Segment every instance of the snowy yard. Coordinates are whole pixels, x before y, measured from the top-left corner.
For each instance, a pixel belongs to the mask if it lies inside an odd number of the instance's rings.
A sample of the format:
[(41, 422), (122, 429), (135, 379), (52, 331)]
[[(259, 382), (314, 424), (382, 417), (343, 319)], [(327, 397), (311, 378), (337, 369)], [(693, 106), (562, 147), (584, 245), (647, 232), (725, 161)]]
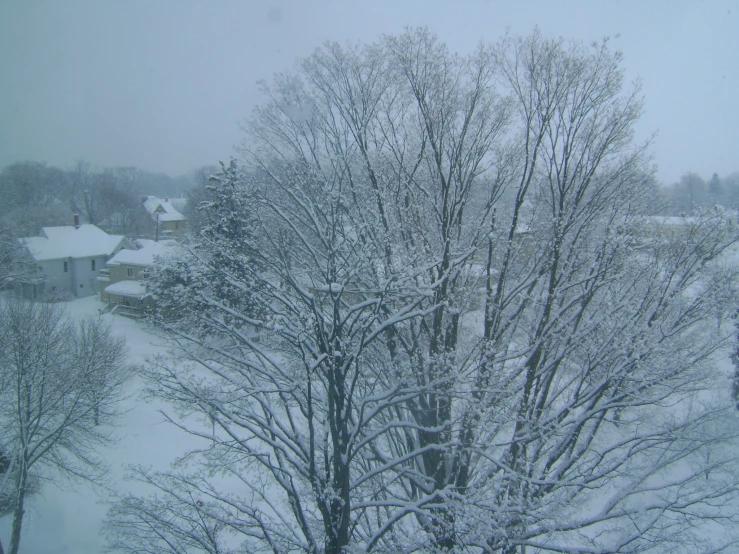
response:
[[(24, 521), (21, 550), (24, 554), (98, 554), (103, 551), (105, 540), (101, 533), (101, 525), (107, 509), (105, 502), (109, 495), (107, 491), (80, 483), (46, 482), (39, 493), (31, 498)], [(135, 484), (124, 482), (125, 469), (128, 464), (139, 464), (164, 469), (186, 446), (172, 426), (165, 424), (156, 406), (139, 399), (142, 382), (137, 376), (129, 382), (128, 388), (130, 393), (124, 403), (125, 412), (120, 419), (118, 433), (120, 440), (115, 447), (100, 453), (111, 466), (110, 487), (118, 491), (130, 491)], [(142, 364), (148, 356), (166, 351), (157, 338), (144, 324), (119, 316), (105, 315), (115, 334), (126, 338), (131, 363)], [(95, 296), (68, 302), (66, 307), (70, 314), (77, 317), (96, 314), (101, 305)], [(12, 513), (0, 519), (0, 538), (5, 548), (9, 543)]]

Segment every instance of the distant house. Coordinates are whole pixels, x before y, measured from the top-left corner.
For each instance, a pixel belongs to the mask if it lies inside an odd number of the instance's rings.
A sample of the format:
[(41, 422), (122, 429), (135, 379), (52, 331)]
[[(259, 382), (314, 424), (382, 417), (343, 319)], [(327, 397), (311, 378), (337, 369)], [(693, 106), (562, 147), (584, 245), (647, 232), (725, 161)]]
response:
[(106, 263), (106, 269), (102, 271), (99, 280), (101, 284), (101, 301), (107, 303), (111, 308), (115, 306), (118, 312), (124, 315), (138, 316), (146, 303), (145, 299), (146, 289), (145, 285), (142, 281), (143, 271), (154, 263), (155, 258), (166, 255), (174, 250), (176, 244), (172, 239), (157, 242), (140, 238), (134, 242), (139, 246), (139, 250), (121, 250)]
[(162, 199), (152, 196), (148, 196), (143, 199), (144, 207), (150, 215), (156, 226), (156, 239), (163, 238), (175, 238), (183, 235), (185, 231), (186, 217), (180, 212), (184, 209), (186, 202), (186, 198), (166, 198)]
[(725, 232), (736, 235), (739, 231), (739, 214), (735, 211), (718, 207), (695, 216), (682, 215), (678, 216), (645, 216), (634, 220), (635, 224), (634, 242), (636, 247), (650, 247), (674, 244), (699, 244), (706, 234), (720, 229)]
[(98, 278), (108, 259), (123, 249), (135, 249), (134, 244), (122, 235), (109, 235), (94, 225), (88, 224), (80, 225), (78, 216), (75, 216), (75, 224), (71, 226), (43, 227), (39, 236), (18, 239), (30, 257), (38, 265), (42, 276), (32, 282), (19, 283), (16, 288), (19, 293), (28, 298), (39, 298), (45, 295), (68, 292), (78, 297), (94, 294), (100, 290)]

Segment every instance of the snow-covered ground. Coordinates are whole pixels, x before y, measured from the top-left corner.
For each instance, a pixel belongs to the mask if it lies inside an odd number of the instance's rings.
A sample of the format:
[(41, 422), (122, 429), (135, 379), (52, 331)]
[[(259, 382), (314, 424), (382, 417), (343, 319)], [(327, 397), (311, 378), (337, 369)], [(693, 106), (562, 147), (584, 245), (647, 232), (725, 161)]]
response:
[[(24, 521), (20, 549), (23, 554), (99, 554), (104, 550), (105, 540), (100, 530), (107, 508), (105, 502), (109, 495), (107, 491), (82, 483), (45, 483), (40, 493), (30, 498)], [(128, 383), (129, 392), (122, 408), (126, 411), (121, 417), (116, 431), (121, 440), (106, 452), (100, 453), (111, 466), (111, 487), (121, 491), (131, 490), (134, 485), (124, 480), (126, 465), (135, 464), (164, 469), (178, 455), (188, 448), (183, 437), (170, 424), (164, 423), (157, 407), (138, 398), (143, 383), (137, 376)], [(115, 334), (126, 337), (131, 363), (143, 364), (148, 356), (166, 352), (166, 348), (154, 333), (143, 324), (120, 316), (105, 315)], [(94, 296), (65, 303), (70, 315), (77, 317), (96, 314), (102, 306)], [(5, 548), (9, 546), (12, 514), (0, 518), (0, 537)]]

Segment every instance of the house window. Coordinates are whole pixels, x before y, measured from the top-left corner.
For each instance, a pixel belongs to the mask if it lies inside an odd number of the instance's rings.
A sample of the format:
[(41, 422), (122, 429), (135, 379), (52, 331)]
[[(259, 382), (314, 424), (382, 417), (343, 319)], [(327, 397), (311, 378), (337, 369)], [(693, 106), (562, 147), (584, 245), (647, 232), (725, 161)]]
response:
[(94, 271), (96, 270), (96, 260), (92, 259), (94, 260), (91, 260), (91, 270)]
[(175, 229), (179, 229), (179, 221), (175, 221)]
[(69, 262), (65, 261), (63, 263), (63, 269), (64, 273), (67, 273), (68, 271), (68, 263)]
[(132, 278), (133, 278), (133, 269), (132, 267), (128, 267), (127, 270), (127, 277)]

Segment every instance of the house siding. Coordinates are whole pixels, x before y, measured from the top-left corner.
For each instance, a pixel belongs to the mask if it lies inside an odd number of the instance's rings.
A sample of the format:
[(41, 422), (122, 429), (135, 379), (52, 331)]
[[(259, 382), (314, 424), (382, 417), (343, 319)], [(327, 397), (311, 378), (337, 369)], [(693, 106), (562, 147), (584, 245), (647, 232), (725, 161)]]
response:
[[(38, 263), (44, 275), (44, 288), (47, 293), (66, 291), (77, 297), (82, 297), (96, 294), (100, 289), (98, 278), (100, 274), (100, 269), (105, 267), (106, 257), (102, 256), (83, 258), (71, 258), (55, 260), (45, 260)], [(95, 270), (92, 270), (92, 260), (95, 260)], [(67, 272), (63, 271), (65, 261), (67, 265)]]
[(117, 304), (128, 307), (133, 308), (137, 310), (141, 310), (147, 306), (147, 304), (144, 300), (133, 297), (126, 296), (117, 294), (111, 294), (105, 293), (106, 298), (105, 302), (109, 304)]
[[(108, 265), (109, 273), (109, 282), (103, 282), (99, 283), (100, 287), (100, 301), (108, 303), (122, 303), (123, 296), (107, 293), (104, 291), (105, 287), (119, 282), (128, 280), (133, 281), (140, 281), (143, 277), (143, 272), (146, 268), (146, 266), (132, 264)], [(133, 268), (133, 277), (128, 276), (128, 268)]]
[(158, 222), (159, 228), (159, 238), (178, 238), (185, 235), (186, 224), (186, 220), (179, 220), (177, 221), (162, 221)]

